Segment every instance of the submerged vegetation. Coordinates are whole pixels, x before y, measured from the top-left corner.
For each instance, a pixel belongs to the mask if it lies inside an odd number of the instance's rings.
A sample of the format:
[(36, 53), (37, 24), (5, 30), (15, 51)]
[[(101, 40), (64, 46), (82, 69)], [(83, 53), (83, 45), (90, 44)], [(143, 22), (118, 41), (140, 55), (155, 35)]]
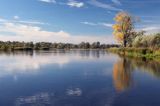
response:
[(104, 49), (112, 47), (119, 47), (119, 45), (113, 44), (100, 44), (100, 42), (95, 42), (91, 44), (87, 42), (85, 43), (86, 42), (82, 42), (79, 44), (63, 43), (57, 43), (41, 42), (34, 43), (32, 42), (20, 42), (16, 41), (18, 42), (12, 41), (14, 42), (8, 41), (6, 42), (0, 41), (0, 50), (6, 51), (19, 50), (45, 50), (60, 49)]

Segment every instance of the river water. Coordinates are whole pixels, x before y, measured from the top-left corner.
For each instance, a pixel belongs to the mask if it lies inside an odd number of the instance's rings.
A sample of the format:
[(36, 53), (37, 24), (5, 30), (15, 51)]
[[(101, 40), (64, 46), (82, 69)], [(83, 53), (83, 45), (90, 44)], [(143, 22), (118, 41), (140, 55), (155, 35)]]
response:
[(108, 53), (102, 50), (57, 50), (55, 51), (50, 51), (18, 52), (0, 52), (0, 106), (160, 106), (160, 61), (146, 60), (145, 58), (141, 59), (133, 59), (119, 56), (115, 54)]

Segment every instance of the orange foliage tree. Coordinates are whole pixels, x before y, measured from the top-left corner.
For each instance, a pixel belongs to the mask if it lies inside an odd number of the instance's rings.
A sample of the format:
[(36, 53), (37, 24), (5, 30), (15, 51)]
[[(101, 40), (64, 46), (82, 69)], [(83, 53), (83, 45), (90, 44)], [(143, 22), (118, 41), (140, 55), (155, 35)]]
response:
[(113, 26), (114, 33), (113, 31), (113, 33), (115, 37), (118, 41), (119, 42), (122, 44), (123, 44), (124, 47), (126, 47), (130, 40), (130, 36), (132, 35), (134, 27), (133, 26), (134, 21), (131, 15), (130, 15), (126, 12), (119, 12), (115, 17), (115, 22), (116, 22)]

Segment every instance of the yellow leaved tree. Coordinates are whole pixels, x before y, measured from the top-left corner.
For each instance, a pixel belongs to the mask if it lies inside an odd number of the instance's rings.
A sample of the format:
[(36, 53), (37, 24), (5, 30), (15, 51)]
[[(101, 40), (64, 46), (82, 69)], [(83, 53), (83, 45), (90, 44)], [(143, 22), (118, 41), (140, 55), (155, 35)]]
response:
[(131, 37), (130, 37), (134, 31), (133, 32), (134, 28), (133, 25), (134, 21), (131, 15), (130, 15), (126, 12), (119, 12), (115, 17), (115, 22), (116, 22), (113, 26), (114, 33), (113, 31), (113, 33), (115, 37), (118, 41), (119, 43), (120, 41), (121, 45), (122, 43), (125, 48), (127, 45), (130, 41)]

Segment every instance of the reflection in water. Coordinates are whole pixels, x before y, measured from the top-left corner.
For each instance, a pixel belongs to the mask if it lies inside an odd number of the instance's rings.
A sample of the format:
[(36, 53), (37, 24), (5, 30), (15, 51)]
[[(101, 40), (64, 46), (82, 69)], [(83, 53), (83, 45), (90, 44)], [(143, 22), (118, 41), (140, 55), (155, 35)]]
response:
[(157, 78), (160, 78), (160, 62), (157, 61), (147, 60), (143, 58), (144, 59), (133, 59), (122, 57), (121, 58), (121, 59), (114, 64), (113, 71), (113, 78), (115, 89), (118, 91), (123, 91), (128, 88), (131, 87), (133, 81), (132, 77), (133, 71), (143, 71), (148, 73), (152, 75)]
[(129, 87), (131, 84), (132, 80), (131, 76), (132, 68), (130, 63), (124, 58), (125, 59), (122, 59), (115, 63), (113, 69), (113, 78), (115, 87), (117, 91), (122, 91)]
[[(0, 53), (0, 93), (0, 106), (14, 106), (12, 105), (21, 106), (130, 106), (128, 105), (137, 106), (153, 106), (150, 104), (155, 103), (160, 104), (159, 100), (160, 94), (159, 92), (157, 92), (160, 88), (159, 80), (160, 76), (160, 62), (144, 59), (133, 59), (121, 57), (120, 59), (117, 55), (108, 54), (104, 51), (91, 50), (83, 50), (85, 51), (75, 50), (70, 51), (64, 50), (58, 50), (56, 51), (35, 51), (31, 53), (29, 52)], [(133, 86), (133, 82), (136, 83), (136, 87)], [(132, 87), (132, 89), (128, 90), (128, 89)], [(125, 92), (126, 88), (128, 92)], [(112, 86), (114, 83), (114, 87)], [(146, 97), (148, 101), (146, 101)]]
[(53, 98), (54, 94), (44, 93), (40, 93), (32, 96), (24, 97), (20, 97), (16, 99), (16, 104), (14, 105), (19, 106), (25, 106), (23, 105), (27, 106), (25, 105), (29, 106), (27, 105), (32, 106), (38, 106), (36, 105), (40, 106), (38, 105), (43, 106), (50, 105), (51, 100), (50, 102), (50, 100), (52, 96)]
[[(35, 51), (25, 52), (21, 51), (9, 52), (0, 52), (0, 59), (1, 63), (0, 65), (0, 69), (4, 69), (2, 70), (0, 70), (1, 74), (0, 73), (0, 77), (3, 76), (11, 74), (24, 73), (31, 73), (39, 71), (39, 69), (43, 66), (51, 64), (53, 64), (57, 65), (61, 68), (66, 64), (67, 64), (74, 61), (91, 61), (97, 59), (95, 58), (103, 58), (104, 51), (93, 50), (93, 51), (88, 50), (84, 51), (78, 50), (69, 51), (61, 50), (57, 50), (53, 51)], [(101, 57), (100, 56), (100, 54), (102, 54)], [(72, 55), (73, 54), (75, 55)]]
[(156, 61), (144, 59), (130, 59), (130, 64), (132, 64), (134, 68), (135, 69), (140, 70), (146, 72), (150, 74), (156, 78), (160, 78), (160, 61)]
[(77, 88), (73, 89), (67, 89), (67, 93), (66, 91), (67, 95), (72, 96), (81, 96), (82, 94), (82, 90), (80, 88)]

